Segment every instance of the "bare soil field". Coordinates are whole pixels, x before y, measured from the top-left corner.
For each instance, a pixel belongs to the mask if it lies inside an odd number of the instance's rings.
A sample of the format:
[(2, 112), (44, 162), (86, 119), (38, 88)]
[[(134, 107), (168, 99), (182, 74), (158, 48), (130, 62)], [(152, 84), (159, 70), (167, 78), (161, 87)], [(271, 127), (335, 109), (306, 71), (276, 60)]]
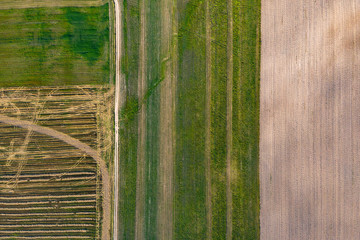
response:
[(112, 91), (108, 87), (88, 86), (70, 87), (8, 88), (2, 88), (0, 92), (1, 96), (0, 105), (0, 206), (0, 235), (3, 239), (18, 238), (49, 238), (66, 239), (70, 238), (93, 239), (109, 239), (110, 221), (110, 180), (106, 161), (108, 153), (112, 146), (111, 121), (111, 103)]
[(358, 1), (352, 0), (289, 1), (285, 0), (264, 0), (262, 5), (261, 99), (260, 124), (260, 151), (261, 239), (271, 240), (286, 239), (294, 240), (299, 239), (358, 239), (360, 232), (359, 212), (360, 208), (359, 136), (360, 128), (359, 113), (360, 81), (359, 37), (360, 31), (360, 6)]

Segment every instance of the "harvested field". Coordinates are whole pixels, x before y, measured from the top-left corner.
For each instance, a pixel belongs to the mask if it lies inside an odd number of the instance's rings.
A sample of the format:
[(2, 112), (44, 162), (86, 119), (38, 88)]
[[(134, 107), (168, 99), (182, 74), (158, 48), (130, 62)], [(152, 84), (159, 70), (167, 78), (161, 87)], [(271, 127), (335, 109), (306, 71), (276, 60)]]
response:
[(0, 139), (0, 239), (50, 238), (63, 239), (109, 239), (110, 203), (110, 182), (107, 166), (112, 145), (112, 90), (105, 86), (71, 86), (67, 87), (0, 88)]
[(262, 43), (260, 145), (261, 220), (261, 239), (271, 240), (286, 239), (296, 240), (301, 239), (327, 240), (332, 239), (359, 239), (360, 229), (359, 218), (360, 178), (359, 139), (360, 123), (359, 119), (360, 75), (359, 43), (360, 23), (360, 6), (357, 0), (335, 0), (305, 1), (267, 0), (262, 3)]

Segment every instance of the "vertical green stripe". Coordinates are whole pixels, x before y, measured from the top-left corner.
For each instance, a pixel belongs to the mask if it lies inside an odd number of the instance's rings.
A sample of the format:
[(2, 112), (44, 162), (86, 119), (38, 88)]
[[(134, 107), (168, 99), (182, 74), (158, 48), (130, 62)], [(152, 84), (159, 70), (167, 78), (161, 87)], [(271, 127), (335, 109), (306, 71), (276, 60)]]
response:
[(234, 1), (234, 88), (233, 92), (234, 110), (233, 126), (234, 136), (234, 164), (237, 170), (235, 175), (233, 193), (234, 208), (233, 217), (233, 235), (238, 236), (238, 239), (259, 239), (259, 183), (258, 172), (259, 156), (258, 152), (259, 128), (259, 52), (259, 37), (260, 1), (242, 0), (244, 1)]
[(212, 58), (212, 99), (211, 103), (212, 107), (212, 138), (211, 161), (212, 189), (213, 231), (213, 239), (226, 239), (226, 148), (226, 107), (227, 95), (226, 91), (227, 75), (227, 56), (226, 52), (227, 40), (227, 2), (222, 0), (213, 0), (211, 16), (212, 20), (212, 37), (213, 41)]
[(159, 57), (160, 47), (160, 2), (156, 0), (148, 0), (147, 19), (147, 51), (147, 56), (148, 60), (147, 69), (147, 83), (148, 92), (147, 94), (148, 98), (146, 102), (147, 106), (146, 114), (147, 118), (146, 154), (145, 175), (146, 186), (145, 205), (145, 233), (146, 239), (156, 239), (157, 225), (156, 218), (157, 220), (157, 173), (159, 157), (159, 91), (158, 86), (161, 81), (160, 76), (160, 61)]
[(205, 60), (205, 37), (205, 24), (204, 20), (205, 12), (205, 6), (203, 1), (191, 0), (193, 1), (178, 1), (179, 21), (179, 31), (178, 35), (179, 45), (179, 75), (177, 87), (176, 117), (177, 123), (176, 153), (175, 206), (175, 239), (206, 239), (206, 218), (205, 193), (206, 189), (204, 149), (205, 145)]
[(121, 198), (120, 209), (120, 220), (121, 224), (119, 227), (122, 234), (121, 239), (134, 239), (135, 235), (135, 219), (136, 197), (136, 184), (137, 162), (137, 144), (138, 140), (137, 123), (137, 113), (138, 109), (137, 88), (139, 42), (139, 7), (137, 2), (124, 0), (123, 4), (124, 8), (123, 17), (123, 30), (124, 34), (123, 45), (123, 56), (121, 70), (125, 77), (126, 91), (126, 98), (125, 105), (121, 111), (120, 121), (121, 125), (120, 134), (120, 171), (120, 194)]

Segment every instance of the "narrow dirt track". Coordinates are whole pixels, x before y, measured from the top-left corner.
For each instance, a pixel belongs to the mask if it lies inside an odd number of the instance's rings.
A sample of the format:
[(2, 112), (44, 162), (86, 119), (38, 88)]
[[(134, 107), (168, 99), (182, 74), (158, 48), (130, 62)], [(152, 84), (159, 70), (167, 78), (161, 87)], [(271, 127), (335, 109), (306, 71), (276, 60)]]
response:
[(164, 69), (163, 75), (164, 79), (160, 86), (160, 149), (159, 170), (158, 168), (159, 183), (157, 223), (158, 229), (158, 240), (164, 240), (173, 239), (174, 225), (174, 168), (175, 146), (175, 99), (177, 75), (177, 45), (173, 36), (177, 34), (177, 24), (174, 10), (176, 5), (176, 1), (168, 0), (161, 0), (161, 53), (163, 69)]
[(33, 131), (56, 138), (83, 151), (94, 159), (97, 163), (101, 172), (103, 188), (103, 210), (102, 233), (102, 239), (110, 239), (109, 232), (110, 234), (110, 223), (109, 219), (110, 213), (110, 181), (109, 174), (107, 169), (106, 164), (100, 157), (98, 152), (94, 149), (80, 141), (68, 135), (50, 128), (37, 125), (29, 121), (21, 120), (3, 115), (0, 114), (0, 122), (14, 126), (27, 129), (30, 131)]
[(114, 156), (114, 173), (113, 212), (113, 240), (119, 240), (119, 228), (118, 230), (119, 222), (119, 159), (119, 144), (120, 110), (124, 104), (126, 95), (125, 90), (124, 77), (122, 76), (120, 68), (121, 68), (122, 46), (122, 13), (123, 7), (121, 1), (117, 0), (114, 0), (115, 10), (115, 63), (116, 67), (115, 80), (115, 119), (115, 125)]
[(233, 11), (232, 0), (227, 0), (227, 14), (228, 18), (227, 47), (227, 103), (226, 124), (226, 147), (227, 145), (226, 154), (226, 214), (227, 223), (226, 224), (226, 239), (231, 240), (232, 238), (232, 229), (233, 225), (232, 218), (233, 209), (232, 192), (232, 177), (231, 173), (233, 148), (233, 126), (232, 122), (233, 114), (233, 59)]
[(358, 0), (327, 0), (311, 1), (263, 0), (262, 5), (261, 90), (260, 131), (260, 147), (261, 239), (267, 240), (306, 239), (322, 240), (335, 239), (359, 239), (360, 231), (360, 140), (359, 136), (360, 132), (360, 58), (359, 40), (360, 28), (360, 5)]
[(205, 152), (204, 156), (205, 160), (206, 190), (206, 218), (207, 222), (206, 226), (207, 230), (207, 239), (210, 240), (212, 239), (212, 205), (211, 186), (212, 188), (211, 179), (211, 85), (212, 78), (211, 69), (212, 64), (211, 57), (211, 28), (210, 5), (210, 0), (205, 0), (205, 8), (206, 40), (206, 85), (205, 120)]
[[(145, 239), (144, 233), (145, 213), (145, 162), (146, 140), (146, 104), (141, 104), (138, 119), (138, 134), (137, 157), (137, 169), (136, 192), (135, 234), (135, 239)], [(139, 61), (138, 84), (138, 98), (141, 103), (144, 98), (146, 93), (146, 27), (147, 29), (146, 20), (146, 0), (141, 0), (140, 5), (140, 28)]]

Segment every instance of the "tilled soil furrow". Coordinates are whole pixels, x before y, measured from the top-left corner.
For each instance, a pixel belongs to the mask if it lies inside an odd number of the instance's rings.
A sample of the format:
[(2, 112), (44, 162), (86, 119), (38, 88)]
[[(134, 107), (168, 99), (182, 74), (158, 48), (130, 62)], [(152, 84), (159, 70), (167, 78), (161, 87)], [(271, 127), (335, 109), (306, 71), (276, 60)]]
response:
[[(52, 181), (65, 183), (67, 182), (86, 181), (94, 179), (97, 176), (95, 175), (91, 175), (89, 176), (70, 177), (62, 177), (62, 176), (50, 178), (39, 178), (35, 179), (29, 178), (22, 180), (16, 180), (17, 184), (26, 184), (24, 183), (32, 184), (37, 183), (50, 182)], [(0, 181), (0, 186), (2, 185), (6, 185), (8, 182), (12, 180), (12, 178), (7, 179), (1, 180)]]
[(77, 221), (81, 221), (81, 223), (87, 224), (91, 224), (95, 222), (96, 218), (81, 218), (77, 217), (76, 219), (75, 217), (69, 218), (71, 217), (65, 218), (27, 218), (11, 217), (13, 218), (1, 219), (0, 220), (0, 224), (9, 225), (17, 224), (28, 225), (34, 224), (34, 222), (38, 223), (39, 224), (71, 224)]
[[(57, 172), (59, 173), (45, 174), (32, 174), (30, 175), (22, 174), (18, 176), (19, 181), (31, 179), (35, 180), (38, 179), (51, 179), (64, 178), (62, 179), (71, 178), (73, 177), (76, 178), (84, 177), (82, 178), (94, 176), (97, 174), (94, 172)], [(4, 173), (4, 175), (0, 177), (0, 182), (2, 181), (6, 181), (14, 177), (15, 176), (14, 174), (10, 175), (5, 175)], [(0, 198), (1, 200), (1, 195)]]
[(38, 208), (53, 208), (65, 206), (68, 207), (92, 207), (96, 206), (96, 199), (89, 201), (53, 201), (41, 202), (13, 203), (9, 203), (3, 204), (5, 203), (0, 203), (0, 211), (8, 209), (23, 208), (29, 209), (33, 207)]
[(0, 215), (2, 218), (6, 216), (8, 218), (13, 218), (17, 217), (18, 218), (22, 217), (22, 218), (26, 217), (28, 218), (33, 217), (40, 218), (45, 217), (45, 218), (49, 217), (53, 217), (55, 216), (61, 218), (61, 217), (65, 217), (69, 218), (70, 217), (74, 219), (74, 220), (81, 217), (87, 217), (92, 216), (90, 217), (95, 217), (96, 213), (91, 211), (80, 211), (73, 213), (75, 212), (58, 212), (52, 211), (50, 212), (46, 212), (44, 213), (40, 212), (36, 212), (26, 213), (26, 215), (25, 215), (22, 213), (16, 213), (18, 212), (12, 213), (0, 213)]
[[(94, 174), (97, 171), (93, 169), (94, 165), (83, 165), (79, 164), (78, 166), (77, 164), (75, 169), (74, 166), (71, 165), (71, 166), (68, 165), (63, 168), (59, 168), (59, 166), (42, 166), (36, 165), (35, 168), (31, 168), (25, 167), (22, 171), (22, 173), (27, 174), (32, 173), (36, 173), (36, 168), (38, 171), (42, 171), (46, 172), (51, 171), (55, 172), (61, 170), (59, 171), (68, 172), (79, 172), (93, 170), (94, 170)], [(10, 174), (14, 173), (14, 171), (8, 170), (5, 169), (3, 172), (5, 174)]]
[(81, 194), (69, 194), (61, 195), (55, 194), (57, 195), (52, 195), (46, 194), (48, 195), (42, 195), (34, 194), (26, 196), (27, 195), (13, 196), (7, 196), (3, 194), (0, 195), (0, 200), (9, 200), (7, 199), (16, 200), (21, 200), (36, 199), (49, 198), (53, 198), (60, 199), (58, 198), (69, 199), (77, 199), (88, 198), (92, 198), (96, 196), (96, 194), (92, 194), (86, 193), (85, 192)]
[[(105, 164), (101, 162), (98, 153), (99, 140), (98, 135), (99, 129), (98, 116), (102, 110), (105, 103), (104, 99), (109, 97), (112, 93), (108, 94), (109, 88), (85, 87), (56, 88), (48, 87), (37, 89), (16, 88), (10, 89), (0, 89), (0, 112), (1, 116), (0, 133), (0, 164), (5, 167), (0, 169), (0, 239), (4, 239), (8, 236), (24, 237), (30, 239), (52, 238), (58, 236), (67, 239), (93, 239), (100, 226), (97, 222), (99, 218), (99, 206), (103, 202), (103, 229), (108, 229), (106, 216), (110, 216), (109, 211), (109, 178)], [(103, 196), (99, 197), (99, 190), (103, 190)], [(104, 178), (98, 175), (99, 167)], [(105, 183), (106, 189), (100, 189)]]
[(77, 224), (72, 224), (70, 223), (66, 224), (62, 223), (52, 224), (8, 224), (8, 225), (0, 223), (0, 230), (3, 229), (9, 229), (15, 228), (15, 229), (20, 231), (20, 229), (31, 228), (37, 229), (40, 228), (49, 228), (56, 227), (57, 230), (59, 228), (64, 229), (71, 229), (81, 227), (93, 227), (94, 224), (83, 224), (85, 223)]

